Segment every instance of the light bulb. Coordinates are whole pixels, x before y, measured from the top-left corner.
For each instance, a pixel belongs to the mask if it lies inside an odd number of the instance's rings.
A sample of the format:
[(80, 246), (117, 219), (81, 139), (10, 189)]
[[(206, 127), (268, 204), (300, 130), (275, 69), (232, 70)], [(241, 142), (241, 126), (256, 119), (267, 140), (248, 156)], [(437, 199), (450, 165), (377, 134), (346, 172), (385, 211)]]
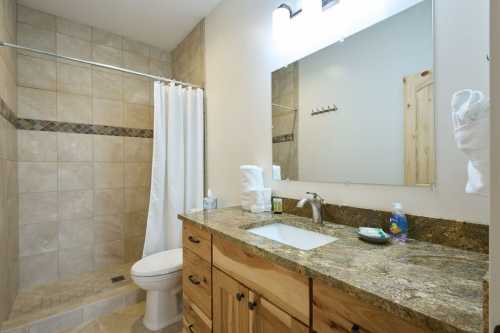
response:
[(288, 9), (284, 8), (278, 8), (273, 11), (273, 36), (276, 41), (281, 41), (287, 38), (290, 31), (291, 23), (290, 13)]

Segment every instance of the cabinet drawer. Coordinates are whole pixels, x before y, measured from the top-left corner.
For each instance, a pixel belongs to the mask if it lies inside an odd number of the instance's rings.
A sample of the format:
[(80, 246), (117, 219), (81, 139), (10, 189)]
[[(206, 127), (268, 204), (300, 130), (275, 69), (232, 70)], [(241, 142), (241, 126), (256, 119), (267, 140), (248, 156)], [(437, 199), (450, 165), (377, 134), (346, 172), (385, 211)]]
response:
[(184, 296), (183, 303), (183, 333), (212, 333), (212, 323), (210, 319), (188, 298)]
[(384, 311), (359, 301), (354, 297), (347, 294), (322, 282), (313, 280), (313, 329), (318, 332), (325, 333), (349, 333), (353, 332), (366, 333), (430, 333), (430, 332), (414, 326), (399, 318)]
[(184, 248), (187, 248), (202, 258), (210, 264), (212, 263), (211, 248), (211, 234), (208, 232), (199, 228), (195, 225), (188, 221), (184, 220), (183, 225), (183, 244)]
[(204, 260), (189, 250), (185, 248), (183, 250), (183, 291), (186, 296), (204, 312), (207, 317), (211, 318), (212, 312), (212, 287), (211, 266)]
[(218, 237), (214, 237), (213, 242), (213, 257), (214, 265), (232, 277), (256, 292), (303, 323), (309, 326), (310, 316), (310, 300), (309, 279), (299, 273), (291, 271), (264, 258), (244, 250), (238, 245)]

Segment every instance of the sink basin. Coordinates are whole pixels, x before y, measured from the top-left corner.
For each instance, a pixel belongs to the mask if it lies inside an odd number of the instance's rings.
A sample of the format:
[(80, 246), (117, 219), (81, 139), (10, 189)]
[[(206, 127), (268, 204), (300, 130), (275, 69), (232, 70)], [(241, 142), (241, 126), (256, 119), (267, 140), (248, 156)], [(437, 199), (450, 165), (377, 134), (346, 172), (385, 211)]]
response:
[(303, 229), (280, 223), (275, 223), (246, 230), (249, 232), (296, 248), (303, 250), (310, 250), (328, 244), (337, 240), (337, 238), (316, 232)]

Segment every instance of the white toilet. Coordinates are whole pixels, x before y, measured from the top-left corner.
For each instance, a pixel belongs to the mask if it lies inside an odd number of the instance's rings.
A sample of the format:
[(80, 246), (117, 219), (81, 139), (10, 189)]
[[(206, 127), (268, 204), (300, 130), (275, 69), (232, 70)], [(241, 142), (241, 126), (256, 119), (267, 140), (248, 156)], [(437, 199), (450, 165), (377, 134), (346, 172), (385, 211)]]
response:
[(182, 297), (181, 293), (182, 283), (182, 249), (175, 249), (158, 253), (144, 258), (134, 264), (131, 269), (131, 277), (136, 284), (147, 292), (146, 306), (145, 315), (143, 321), (145, 327), (154, 331), (162, 329), (181, 320), (182, 314)]

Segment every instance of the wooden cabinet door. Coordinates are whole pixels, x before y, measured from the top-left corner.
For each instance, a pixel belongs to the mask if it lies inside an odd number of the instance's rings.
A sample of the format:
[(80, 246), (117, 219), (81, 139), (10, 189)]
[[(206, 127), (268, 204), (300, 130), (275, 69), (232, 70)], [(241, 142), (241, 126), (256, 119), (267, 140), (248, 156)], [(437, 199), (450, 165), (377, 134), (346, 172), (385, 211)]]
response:
[(309, 332), (309, 329), (300, 322), (285, 312), (278, 308), (262, 297), (250, 291), (249, 294), (249, 304), (250, 318), (249, 322), (250, 328), (250, 333), (304, 333)]
[(249, 290), (238, 282), (214, 267), (212, 279), (213, 283), (213, 333), (249, 333), (249, 310), (248, 306), (249, 296)]
[(405, 185), (413, 186), (418, 185), (428, 185), (434, 183), (435, 173), (435, 118), (433, 102), (433, 91), (434, 83), (432, 71), (427, 70), (420, 73), (408, 76), (403, 79), (405, 99), (405, 111), (404, 115), (405, 129)]

